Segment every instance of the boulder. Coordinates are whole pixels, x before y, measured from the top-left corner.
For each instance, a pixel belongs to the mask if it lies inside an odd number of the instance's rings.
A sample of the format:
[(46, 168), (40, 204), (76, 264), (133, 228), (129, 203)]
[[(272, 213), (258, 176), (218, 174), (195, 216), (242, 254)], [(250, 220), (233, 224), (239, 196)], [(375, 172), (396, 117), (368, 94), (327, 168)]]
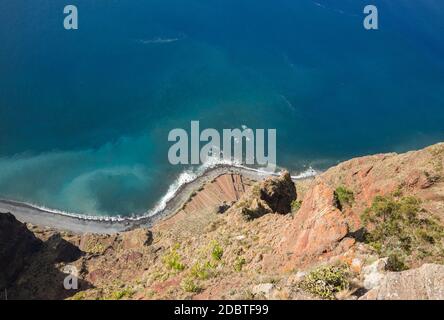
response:
[(380, 282), (378, 286), (370, 290), (363, 296), (359, 299), (366, 300), (444, 300), (444, 265), (430, 264), (424, 264), (422, 267), (401, 272), (388, 272)]
[(380, 285), (381, 281), (384, 279), (385, 275), (385, 271), (387, 262), (387, 258), (383, 258), (385, 259), (380, 259), (369, 265), (364, 267), (362, 270), (362, 274), (364, 279), (363, 281), (363, 285), (365, 289), (370, 290)]
[(270, 283), (265, 283), (254, 286), (252, 289), (252, 294), (256, 297), (264, 297), (267, 299), (271, 299), (274, 291), (275, 291), (275, 287), (274, 284)]

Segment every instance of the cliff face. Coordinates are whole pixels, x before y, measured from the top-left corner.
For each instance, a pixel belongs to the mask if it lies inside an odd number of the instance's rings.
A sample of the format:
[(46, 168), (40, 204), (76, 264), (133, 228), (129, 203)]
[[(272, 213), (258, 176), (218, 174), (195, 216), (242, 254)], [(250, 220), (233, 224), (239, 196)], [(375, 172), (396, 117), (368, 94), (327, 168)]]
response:
[[(28, 297), (40, 297), (85, 299), (106, 298), (158, 299), (163, 298), (223, 299), (250, 298), (298, 299), (325, 298), (351, 299), (418, 298), (444, 298), (440, 263), (444, 263), (444, 171), (444, 143), (421, 150), (404, 154), (387, 154), (363, 157), (344, 162), (311, 180), (299, 181), (294, 185), (288, 173), (256, 183), (234, 173), (222, 175), (198, 189), (176, 214), (156, 224), (151, 230), (139, 229), (127, 233), (104, 236), (88, 234), (81, 236), (33, 227), (33, 231), (44, 243), (44, 248), (55, 247), (48, 244), (49, 239), (61, 239), (70, 244), (56, 247), (78, 248), (82, 251), (77, 256), (72, 249), (64, 255), (58, 250), (43, 250), (45, 258), (34, 260), (20, 274), (20, 284), (11, 284), (11, 292), (18, 297), (26, 291)], [(42, 264), (48, 264), (57, 271), (68, 264), (76, 267), (83, 282), (79, 290), (72, 292), (36, 289), (28, 279), (34, 278), (47, 279), (40, 272)], [(425, 281), (435, 283), (423, 290), (415, 290)], [(38, 284), (45, 287), (44, 281)], [(425, 263), (431, 263), (419, 269)]]
[(330, 169), (322, 175), (321, 179), (330, 186), (345, 185), (354, 192), (356, 200), (353, 208), (357, 213), (370, 205), (376, 195), (382, 195), (396, 192), (415, 196), (423, 200), (424, 209), (444, 219), (444, 170), (444, 143), (440, 143), (418, 151), (414, 151), (401, 154), (383, 154), (358, 158), (350, 160)]
[(34, 253), (39, 250), (41, 243), (34, 235), (33, 233), (29, 231), (25, 225), (17, 221), (13, 215), (9, 214), (0, 214), (0, 290), (8, 287), (16, 279), (18, 275), (25, 267)]
[(285, 268), (291, 270), (294, 266), (305, 265), (336, 255), (338, 255), (348, 250), (355, 242), (353, 238), (347, 236), (353, 227), (353, 223), (356, 218), (353, 213), (339, 210), (335, 204), (335, 198), (334, 189), (327, 185), (322, 178), (317, 178), (312, 185), (303, 198), (301, 207), (298, 211), (294, 218), (282, 231), (282, 238), (279, 243), (277, 253), (279, 257), (283, 256), (283, 263)]
[[(355, 241), (356, 232), (362, 227), (360, 219), (360, 215), (371, 205), (376, 196), (393, 195), (398, 197), (405, 196), (412, 196), (418, 198), (421, 202), (421, 207), (429, 216), (433, 216), (442, 221), (444, 217), (444, 144), (438, 144), (422, 150), (410, 152), (403, 154), (383, 154), (358, 158), (342, 163), (330, 169), (313, 180), (309, 185), (308, 190), (302, 199), (302, 205), (295, 218), (286, 228), (280, 245), (280, 249), (291, 255), (290, 265), (317, 259), (322, 255), (339, 253), (351, 247)], [(343, 208), (338, 208), (335, 190), (341, 186), (353, 192), (353, 202)]]

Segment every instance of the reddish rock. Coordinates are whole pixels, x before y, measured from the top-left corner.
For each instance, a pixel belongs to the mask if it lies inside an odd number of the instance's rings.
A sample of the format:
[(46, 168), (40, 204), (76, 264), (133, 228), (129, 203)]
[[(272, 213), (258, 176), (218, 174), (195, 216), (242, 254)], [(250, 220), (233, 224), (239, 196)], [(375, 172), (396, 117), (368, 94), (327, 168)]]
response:
[[(334, 206), (335, 201), (333, 189), (327, 186), (321, 179), (317, 179), (314, 186), (307, 192), (302, 202), (302, 205), (293, 221), (288, 225), (284, 232), (282, 241), (279, 245), (280, 252), (290, 257), (287, 266), (296, 265), (303, 261), (306, 262), (317, 260), (319, 256), (325, 255), (334, 251), (349, 232), (348, 221), (347, 223), (346, 215)], [(347, 250), (352, 244), (353, 240), (342, 243), (343, 250)]]

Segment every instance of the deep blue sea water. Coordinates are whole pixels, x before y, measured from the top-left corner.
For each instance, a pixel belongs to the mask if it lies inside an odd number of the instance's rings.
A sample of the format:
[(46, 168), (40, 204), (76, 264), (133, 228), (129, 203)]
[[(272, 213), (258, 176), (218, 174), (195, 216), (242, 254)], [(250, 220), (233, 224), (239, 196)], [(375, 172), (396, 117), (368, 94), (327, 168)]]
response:
[[(324, 169), (344, 159), (372, 153), (409, 150), (444, 140), (444, 2), (440, 0), (373, 0), (379, 10), (379, 31), (366, 31), (363, 26), (365, 0), (138, 0), (0, 0), (0, 198), (19, 200), (66, 211), (102, 215), (144, 213), (159, 201), (186, 166), (173, 167), (167, 161), (168, 133), (172, 128), (189, 128), (191, 120), (200, 120), (202, 128), (277, 128), (278, 165), (297, 173), (309, 168)], [(79, 30), (67, 31), (63, 28), (63, 7), (68, 4), (77, 5), (79, 12)]]

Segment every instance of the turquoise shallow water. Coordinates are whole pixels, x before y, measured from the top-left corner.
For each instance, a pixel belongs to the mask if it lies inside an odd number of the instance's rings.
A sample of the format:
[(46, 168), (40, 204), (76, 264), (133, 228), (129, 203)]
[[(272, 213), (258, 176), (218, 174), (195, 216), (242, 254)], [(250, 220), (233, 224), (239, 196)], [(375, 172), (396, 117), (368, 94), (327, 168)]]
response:
[(87, 0), (69, 1), (79, 8), (79, 31), (65, 31), (62, 26), (64, 1), (45, 1), (3, 0), (0, 6), (0, 197), (29, 202), (66, 211), (101, 215), (141, 214), (156, 205), (187, 166), (171, 166), (167, 161), (168, 133), (172, 128), (189, 128), (191, 120), (200, 120), (202, 128), (277, 128), (277, 164), (296, 173), (309, 168), (324, 169), (344, 159), (370, 153), (408, 150), (444, 140), (444, 21), (444, 2), (431, 0), (411, 1), (406, 0), (372, 1), (379, 7), (380, 31), (366, 31), (362, 26), (364, 1), (282, 0), (197, 0), (103, 1)]

